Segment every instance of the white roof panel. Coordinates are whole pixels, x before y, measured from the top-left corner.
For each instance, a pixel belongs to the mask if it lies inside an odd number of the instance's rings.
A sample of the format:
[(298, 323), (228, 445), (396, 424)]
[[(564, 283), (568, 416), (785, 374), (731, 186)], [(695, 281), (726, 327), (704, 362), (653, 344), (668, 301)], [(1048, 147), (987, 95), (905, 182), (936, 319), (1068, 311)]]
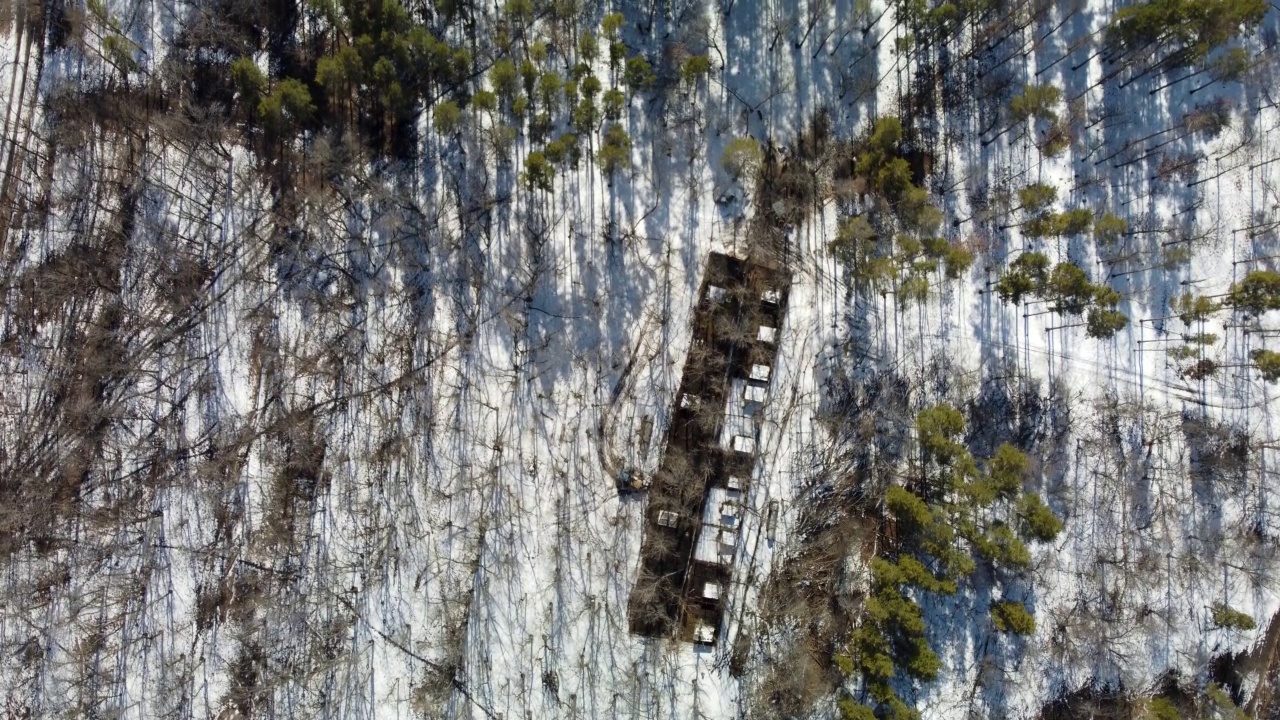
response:
[(763, 364), (753, 364), (749, 376), (751, 380), (761, 382), (766, 382), (769, 380), (771, 372), (771, 367)]

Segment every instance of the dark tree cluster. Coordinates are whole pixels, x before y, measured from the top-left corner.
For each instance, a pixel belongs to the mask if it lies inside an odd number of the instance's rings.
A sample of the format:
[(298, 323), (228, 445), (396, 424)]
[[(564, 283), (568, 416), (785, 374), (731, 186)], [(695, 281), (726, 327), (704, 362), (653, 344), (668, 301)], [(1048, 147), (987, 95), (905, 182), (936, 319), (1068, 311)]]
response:
[(1018, 304), (1028, 296), (1049, 302), (1051, 311), (1058, 314), (1079, 315), (1087, 311), (1086, 329), (1089, 337), (1108, 338), (1128, 325), (1128, 317), (1115, 309), (1122, 297), (1110, 286), (1091, 283), (1083, 269), (1071, 262), (1059, 262), (1050, 269), (1050, 260), (1041, 252), (1028, 252), (1022, 254), (1010, 264), (1009, 268), (995, 285), (995, 291), (1003, 301)]
[(1126, 53), (1167, 54), (1169, 66), (1182, 66), (1194, 64), (1203, 60), (1215, 49), (1242, 33), (1257, 27), (1267, 12), (1268, 4), (1263, 0), (1147, 0), (1117, 10), (1108, 29), (1108, 41)]
[[(1025, 541), (1053, 541), (1062, 529), (1062, 523), (1035, 493), (1023, 491), (1024, 480), (1032, 473), (1029, 456), (1009, 444), (1001, 445), (982, 467), (961, 441), (966, 426), (962, 413), (946, 404), (922, 409), (915, 418), (921, 456), (920, 473), (906, 486), (892, 485), (884, 501), (897, 530), (897, 542), (872, 561), (871, 593), (865, 603), (863, 623), (854, 632), (844, 652), (836, 656), (836, 663), (846, 675), (859, 674), (880, 717), (911, 720), (921, 716), (895, 692), (892, 683), (901, 674), (917, 680), (932, 680), (941, 669), (941, 661), (928, 643), (922, 610), (917, 599), (921, 593), (952, 595), (967, 583), (981, 582), (978, 574), (1004, 586), (1023, 576), (1031, 567), (1031, 556)], [(1001, 598), (990, 605), (991, 626), (1000, 632), (1027, 636), (1035, 631), (1035, 619), (1022, 602)], [(844, 720), (876, 716), (871, 706), (846, 698), (839, 705)]]

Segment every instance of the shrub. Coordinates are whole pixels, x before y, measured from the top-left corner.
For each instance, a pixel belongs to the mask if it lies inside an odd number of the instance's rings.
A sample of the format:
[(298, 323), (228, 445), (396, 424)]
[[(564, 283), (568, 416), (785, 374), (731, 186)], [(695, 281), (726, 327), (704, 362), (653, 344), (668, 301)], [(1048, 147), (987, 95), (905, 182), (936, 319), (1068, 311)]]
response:
[(444, 135), (452, 135), (458, 128), (460, 121), (461, 113), (457, 104), (451, 101), (441, 101), (434, 106), (432, 116), (433, 126), (437, 133)]
[(1225, 603), (1217, 602), (1211, 607), (1212, 621), (1215, 627), (1242, 630), (1255, 630), (1256, 624), (1250, 616), (1233, 608)]
[(1086, 333), (1089, 338), (1104, 339), (1110, 338), (1128, 325), (1130, 319), (1123, 313), (1118, 311), (1095, 307), (1088, 311), (1086, 323)]
[(1015, 122), (1022, 122), (1032, 117), (1052, 122), (1057, 121), (1057, 115), (1054, 107), (1061, 101), (1061, 90), (1055, 86), (1027, 84), (1023, 86), (1022, 92), (1010, 101), (1010, 106)]
[(1031, 564), (1030, 554), (1025, 545), (1018, 539), (1007, 525), (997, 522), (985, 533), (971, 538), (979, 553), (995, 565), (1016, 571), (1029, 568)]
[(497, 97), (493, 92), (486, 90), (479, 90), (472, 97), (472, 102), (478, 108), (490, 112), (494, 111), (497, 106)]
[(1018, 197), (1023, 210), (1031, 214), (1035, 214), (1052, 206), (1057, 199), (1057, 188), (1051, 185), (1040, 183), (1034, 183), (1018, 190)]
[(972, 252), (958, 245), (952, 245), (949, 249), (944, 259), (946, 277), (950, 279), (958, 279), (968, 271), (972, 265), (974, 260), (974, 256)]
[(490, 69), (489, 74), (489, 81), (498, 97), (506, 102), (513, 102), (519, 87), (519, 80), (516, 66), (512, 60), (507, 58), (503, 58), (496, 61)]
[(1173, 311), (1185, 325), (1189, 326), (1198, 321), (1206, 320), (1209, 316), (1218, 311), (1221, 307), (1220, 303), (1208, 297), (1202, 296), (1195, 296), (1188, 292), (1176, 297), (1172, 303)]
[(1026, 493), (1021, 496), (1018, 506), (1018, 513), (1021, 519), (1024, 536), (1043, 542), (1050, 542), (1056, 539), (1063, 527), (1062, 521), (1047, 507), (1039, 496), (1033, 493)]
[(1218, 364), (1209, 358), (1203, 358), (1181, 372), (1182, 376), (1186, 378), (1198, 381), (1215, 375), (1219, 368)]
[(267, 79), (251, 57), (240, 57), (231, 64), (231, 74), (233, 82), (240, 96), (241, 101), (250, 107), (256, 107), (262, 94), (267, 90)]
[(1237, 283), (1233, 283), (1229, 291), (1229, 303), (1238, 308), (1248, 310), (1256, 314), (1260, 314), (1268, 310), (1280, 309), (1280, 273), (1269, 270), (1256, 270), (1248, 272), (1244, 279)]
[(1088, 232), (1093, 222), (1093, 216), (1091, 211), (1085, 208), (1077, 208), (1055, 215), (1057, 221), (1053, 235), (1072, 236), (1078, 235)]
[(866, 622), (854, 631), (851, 643), (856, 659), (857, 669), (869, 679), (890, 680), (894, 674), (894, 666), (889, 641), (874, 623)]
[(1155, 697), (1146, 702), (1146, 711), (1143, 717), (1148, 720), (1181, 720), (1181, 716), (1176, 707), (1168, 698), (1160, 697)]
[(258, 113), (268, 127), (275, 131), (284, 132), (292, 126), (303, 125), (310, 121), (315, 111), (310, 94), (305, 84), (293, 78), (287, 78), (280, 81), (272, 92), (259, 102)]
[(712, 68), (709, 57), (705, 54), (691, 56), (685, 60), (680, 70), (682, 80), (688, 84), (694, 84), (708, 75)]
[(843, 217), (839, 220), (836, 236), (828, 245), (828, 251), (841, 262), (849, 263), (866, 254), (868, 244), (874, 241), (876, 237), (876, 231), (864, 215)]
[(554, 187), (554, 168), (542, 151), (531, 151), (525, 161), (524, 180), (526, 185), (532, 189), (541, 190), (547, 192), (552, 192)]
[[(1184, 115), (1183, 120), (1183, 127), (1190, 132), (1204, 133), (1211, 137), (1216, 137), (1225, 129), (1231, 126), (1232, 118), (1229, 106), (1222, 99), (1204, 106), (1198, 106)], [(1194, 160), (1191, 160), (1188, 171), (1194, 173)]]
[(930, 648), (926, 640), (922, 637), (913, 637), (909, 645), (909, 655), (906, 665), (907, 674), (915, 678), (928, 681), (935, 678), (941, 668), (941, 663), (935, 652)]
[(573, 111), (572, 123), (574, 128), (577, 132), (585, 134), (591, 131), (595, 126), (598, 120), (598, 110), (592, 98), (583, 96)]
[(621, 125), (614, 123), (606, 129), (601, 147), (597, 154), (597, 162), (605, 176), (610, 176), (618, 170), (628, 168), (630, 164), (631, 139)]
[(559, 97), (563, 87), (563, 81), (559, 74), (553, 71), (548, 71), (541, 74), (538, 80), (538, 95), (544, 110), (553, 114), (557, 109)]
[(897, 298), (899, 306), (908, 307), (912, 302), (922, 303), (928, 298), (929, 282), (926, 276), (919, 274), (914, 274), (902, 280), (897, 290)]
[(910, 528), (923, 528), (932, 524), (934, 519), (932, 512), (922, 498), (895, 484), (886, 491), (886, 505), (895, 518)]
[(964, 432), (965, 424), (963, 415), (956, 409), (947, 405), (938, 405), (918, 411), (916, 421), (921, 445), (927, 454), (943, 464), (950, 462), (953, 457), (963, 451), (963, 447), (954, 438)]
[(851, 698), (840, 698), (837, 705), (840, 715), (841, 720), (876, 720), (876, 716), (871, 708), (865, 705), (856, 702)]
[(1045, 294), (1054, 301), (1053, 309), (1057, 312), (1067, 312), (1073, 314), (1081, 314), (1094, 298), (1095, 289), (1083, 269), (1069, 262), (1061, 262), (1054, 267), (1047, 280)]
[(626, 98), (622, 91), (615, 88), (609, 90), (604, 93), (603, 98), (604, 114), (607, 119), (613, 120), (617, 120), (621, 118), (626, 104)]
[(1030, 462), (1027, 455), (1008, 443), (1003, 443), (988, 462), (987, 467), (988, 474), (994, 487), (999, 494), (1006, 497), (1014, 495), (1021, 490), (1024, 479), (1030, 467)]
[(1264, 380), (1270, 383), (1274, 383), (1280, 380), (1280, 353), (1273, 351), (1262, 349), (1255, 349), (1249, 354), (1255, 366), (1259, 369)]
[(751, 137), (738, 137), (727, 143), (721, 157), (721, 163), (726, 172), (736, 180), (757, 169), (762, 161), (763, 155), (758, 141)]
[(1009, 269), (996, 284), (996, 290), (999, 296), (1007, 302), (1020, 303), (1024, 296), (1041, 292), (1047, 282), (1049, 262), (1047, 256), (1037, 252), (1029, 252), (1021, 255), (1011, 263)]
[(1094, 221), (1094, 236), (1096, 241), (1103, 245), (1110, 245), (1116, 242), (1128, 231), (1129, 225), (1128, 220), (1109, 212), (1105, 212)]
[(996, 601), (990, 607), (990, 613), (993, 624), (997, 630), (1021, 635), (1032, 635), (1035, 630), (1035, 623), (1034, 618), (1026, 609), (1022, 603), (1011, 601)]
[(618, 12), (607, 13), (602, 20), (602, 28), (606, 36), (611, 39), (617, 39), (619, 31), (624, 23), (624, 17), (622, 13)]
[(648, 62), (644, 58), (636, 56), (627, 60), (624, 73), (624, 81), (633, 92), (649, 89), (655, 82), (656, 78)]
[(599, 53), (598, 40), (595, 34), (589, 31), (583, 31), (579, 37), (578, 47), (579, 57), (585, 62), (589, 64), (597, 58)]
[(911, 556), (904, 554), (898, 558), (896, 566), (892, 564), (887, 563), (893, 570), (893, 578), (903, 583), (931, 592), (950, 595), (956, 592), (956, 584), (949, 579), (936, 577), (922, 562)]

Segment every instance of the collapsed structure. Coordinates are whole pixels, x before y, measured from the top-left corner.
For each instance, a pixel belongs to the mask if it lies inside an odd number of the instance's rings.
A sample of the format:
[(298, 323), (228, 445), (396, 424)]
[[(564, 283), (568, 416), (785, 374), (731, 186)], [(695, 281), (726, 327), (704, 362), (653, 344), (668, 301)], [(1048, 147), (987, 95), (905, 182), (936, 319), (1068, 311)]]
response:
[(720, 632), (733, 566), (741, 551), (740, 536), (747, 496), (752, 490), (761, 412), (768, 399), (778, 336), (785, 310), (790, 278), (785, 271), (712, 252), (694, 316), (694, 331), (667, 435), (662, 462), (649, 486), (640, 572), (628, 606), (631, 632), (652, 637), (673, 636), (696, 643), (714, 644)]

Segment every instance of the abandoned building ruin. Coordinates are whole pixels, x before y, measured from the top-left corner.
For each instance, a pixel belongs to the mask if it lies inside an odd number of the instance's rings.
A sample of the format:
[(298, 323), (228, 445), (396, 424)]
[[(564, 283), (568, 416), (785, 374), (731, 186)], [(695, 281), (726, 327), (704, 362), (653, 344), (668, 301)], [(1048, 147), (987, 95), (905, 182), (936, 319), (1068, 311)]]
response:
[(628, 606), (631, 633), (652, 637), (676, 637), (689, 642), (714, 645), (719, 636), (735, 562), (740, 557), (743, 514), (754, 481), (761, 410), (768, 401), (780, 329), (785, 313), (790, 280), (786, 271), (712, 252), (699, 294), (693, 321), (693, 335), (669, 425), (661, 463), (649, 486), (639, 573)]

